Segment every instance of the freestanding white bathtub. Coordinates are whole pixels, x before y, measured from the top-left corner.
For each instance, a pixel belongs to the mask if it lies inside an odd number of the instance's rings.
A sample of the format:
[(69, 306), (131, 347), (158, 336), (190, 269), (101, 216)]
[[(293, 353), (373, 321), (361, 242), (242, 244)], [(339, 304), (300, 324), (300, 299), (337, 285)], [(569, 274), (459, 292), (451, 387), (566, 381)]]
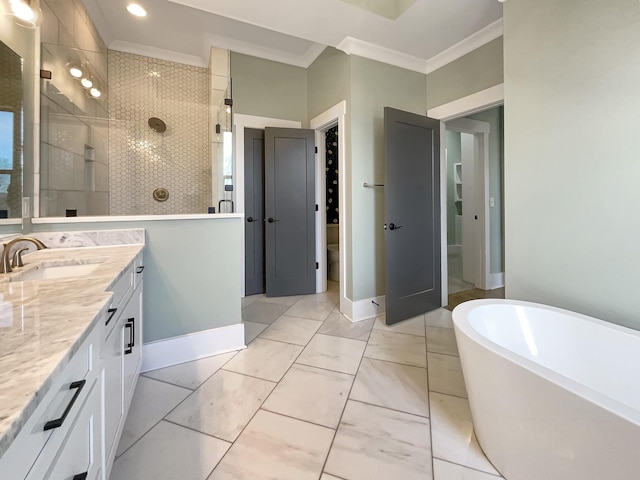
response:
[(454, 327), (476, 434), (482, 448), (495, 467), (509, 480), (640, 480), (640, 332), (565, 310), (526, 302), (503, 300), (477, 300), (461, 304), (453, 310)]

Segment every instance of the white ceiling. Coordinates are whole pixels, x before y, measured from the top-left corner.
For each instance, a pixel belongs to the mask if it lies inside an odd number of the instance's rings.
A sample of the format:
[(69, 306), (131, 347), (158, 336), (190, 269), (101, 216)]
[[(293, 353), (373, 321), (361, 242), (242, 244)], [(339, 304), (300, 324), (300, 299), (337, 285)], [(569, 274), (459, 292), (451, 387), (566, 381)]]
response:
[[(438, 57), (443, 51), (454, 50), (468, 37), (481, 38), (481, 42), (496, 38), (501, 32), (502, 4), (495, 0), (416, 0), (395, 21), (341, 0), (138, 0), (148, 11), (148, 17), (138, 18), (131, 15), (125, 9), (130, 0), (83, 0), (92, 19), (109, 48), (206, 66), (208, 62), (210, 45), (269, 59), (306, 67), (328, 46), (420, 71), (429, 71), (427, 61)], [(367, 5), (365, 0), (356, 3)]]

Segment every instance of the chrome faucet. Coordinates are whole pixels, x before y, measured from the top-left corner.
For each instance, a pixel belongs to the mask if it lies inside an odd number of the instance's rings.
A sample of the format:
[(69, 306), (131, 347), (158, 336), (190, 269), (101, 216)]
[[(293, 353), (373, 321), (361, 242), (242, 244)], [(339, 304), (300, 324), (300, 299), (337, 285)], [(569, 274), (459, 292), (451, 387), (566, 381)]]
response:
[(0, 264), (0, 273), (8, 273), (12, 272), (12, 268), (10, 258), (11, 248), (16, 244), (22, 242), (30, 242), (34, 244), (38, 250), (49, 248), (43, 243), (38, 239), (31, 237), (18, 237), (4, 244), (4, 249), (2, 253), (2, 258)]

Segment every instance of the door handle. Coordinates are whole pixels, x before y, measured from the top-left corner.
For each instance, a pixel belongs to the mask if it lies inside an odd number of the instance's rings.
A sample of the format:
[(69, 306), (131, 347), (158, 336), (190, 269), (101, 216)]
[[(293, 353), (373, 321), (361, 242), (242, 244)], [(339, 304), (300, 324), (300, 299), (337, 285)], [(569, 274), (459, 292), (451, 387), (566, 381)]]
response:
[(279, 221), (279, 220), (272, 218), (274, 217), (270, 217), (267, 219), (268, 223), (274, 223)]
[(394, 223), (390, 223), (389, 226), (389, 230), (398, 230), (403, 227), (400, 225), (395, 225)]

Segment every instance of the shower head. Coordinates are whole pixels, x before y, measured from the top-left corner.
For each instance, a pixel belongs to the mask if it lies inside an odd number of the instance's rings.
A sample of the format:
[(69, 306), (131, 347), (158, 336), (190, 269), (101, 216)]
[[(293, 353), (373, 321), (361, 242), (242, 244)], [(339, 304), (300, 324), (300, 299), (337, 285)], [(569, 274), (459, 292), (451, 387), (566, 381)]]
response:
[(156, 117), (153, 117), (149, 118), (148, 123), (149, 127), (154, 131), (158, 133), (162, 133), (166, 131), (166, 125), (164, 121)]

